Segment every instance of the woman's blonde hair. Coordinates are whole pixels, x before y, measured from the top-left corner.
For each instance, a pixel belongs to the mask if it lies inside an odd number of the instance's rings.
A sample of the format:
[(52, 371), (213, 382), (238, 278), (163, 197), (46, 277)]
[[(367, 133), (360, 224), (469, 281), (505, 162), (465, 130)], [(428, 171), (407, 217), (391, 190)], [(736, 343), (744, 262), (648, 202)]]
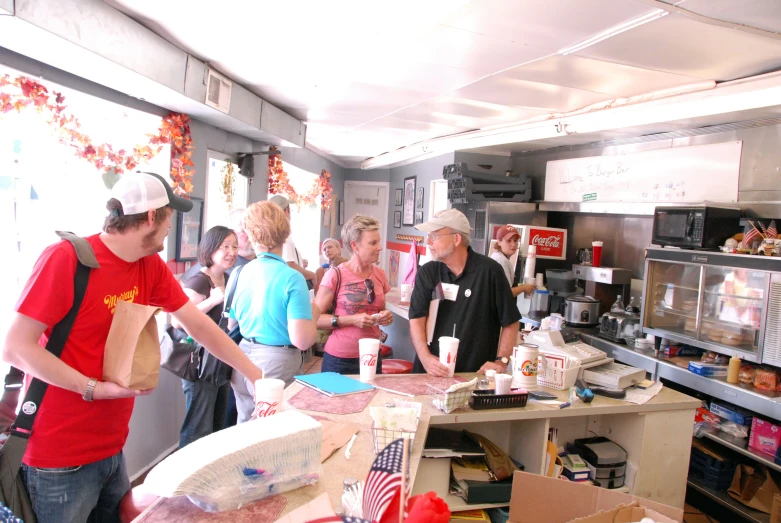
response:
[(360, 215), (355, 215), (348, 220), (343, 227), (341, 234), (344, 246), (352, 253), (352, 249), (351, 242), (360, 242), (361, 234), (365, 231), (372, 231), (380, 229), (380, 222), (376, 219), (368, 216)]
[(290, 224), (284, 212), (278, 205), (268, 201), (256, 202), (249, 206), (245, 214), (243, 222), (244, 229), (253, 245), (257, 244), (265, 248), (270, 250), (284, 244), (290, 233)]
[(341, 249), (341, 246), (337, 239), (331, 238), (326, 238), (321, 244), (321, 252), (325, 247), (326, 245), (330, 243), (334, 243), (337, 248)]

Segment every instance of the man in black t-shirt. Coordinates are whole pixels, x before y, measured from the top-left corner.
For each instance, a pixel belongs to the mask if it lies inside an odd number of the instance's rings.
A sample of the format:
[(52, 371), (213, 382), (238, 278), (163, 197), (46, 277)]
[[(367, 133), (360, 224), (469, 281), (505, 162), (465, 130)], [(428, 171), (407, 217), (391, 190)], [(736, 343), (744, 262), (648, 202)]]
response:
[[(426, 244), (433, 260), (418, 269), (409, 310), (410, 332), (416, 355), (413, 372), (424, 372), (436, 376), (447, 376), (448, 368), (439, 362), (439, 336), (454, 336), (460, 340), (455, 372), (484, 372), (490, 369), (505, 373), (519, 329), (520, 314), (501, 266), (491, 259), (475, 252), (469, 247), (471, 227), (465, 215), (456, 209), (448, 209), (437, 213), (427, 222), (415, 227), (428, 234)], [(431, 301), (440, 296), (431, 345), (427, 344), (426, 328)]]

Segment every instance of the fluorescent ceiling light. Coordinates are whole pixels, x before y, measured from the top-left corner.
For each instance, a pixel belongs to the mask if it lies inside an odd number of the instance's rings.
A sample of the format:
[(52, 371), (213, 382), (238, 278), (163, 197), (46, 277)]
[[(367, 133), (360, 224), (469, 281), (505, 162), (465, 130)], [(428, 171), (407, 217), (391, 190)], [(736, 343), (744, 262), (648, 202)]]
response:
[(659, 9), (609, 29), (572, 46), (559, 50), (558, 54), (563, 55), (567, 55), (581, 50), (607, 39), (629, 30), (640, 26), (662, 17), (668, 14), (666, 10)]
[[(425, 157), (454, 151), (549, 139), (577, 133), (582, 134), (692, 119), (747, 110), (781, 106), (781, 73), (770, 73), (759, 77), (724, 83), (712, 88), (610, 108), (557, 116), (542, 120), (529, 121), (479, 130), (421, 142), (368, 159), (361, 163), (361, 169), (369, 169), (417, 161)], [(555, 141), (551, 141), (551, 147), (556, 146)]]

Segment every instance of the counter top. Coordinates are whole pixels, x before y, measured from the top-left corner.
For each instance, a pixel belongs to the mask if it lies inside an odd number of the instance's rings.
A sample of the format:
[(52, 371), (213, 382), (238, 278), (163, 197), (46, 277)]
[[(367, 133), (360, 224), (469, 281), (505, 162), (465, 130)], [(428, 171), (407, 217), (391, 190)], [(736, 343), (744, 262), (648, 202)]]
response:
[(737, 405), (774, 419), (781, 419), (781, 393), (761, 391), (749, 385), (727, 383), (725, 378), (704, 377), (693, 373), (684, 368), (677, 365), (664, 356), (656, 357), (653, 350), (646, 350), (634, 349), (623, 344), (618, 344), (597, 336), (597, 329), (584, 329), (579, 332), (584, 342), (606, 352), (608, 356), (626, 364), (644, 369), (657, 377), (666, 379), (711, 396)]
[(385, 295), (386, 305), (386, 309), (399, 316), (407, 320), (409, 319), (408, 317), (409, 305), (401, 305), (400, 292), (400, 288), (394, 287)]
[[(572, 406), (564, 409), (531, 401), (523, 408), (484, 410), (475, 411), (467, 408), (448, 414), (439, 411), (432, 406), (428, 396), (424, 395), (417, 396), (413, 399), (423, 404), (422, 412), (411, 453), (411, 478), (413, 485), (421, 459), (423, 447), (429, 426), (433, 425), (498, 422), (618, 414), (644, 413), (681, 410), (693, 410), (701, 405), (698, 400), (664, 387), (659, 394), (642, 406), (618, 400), (598, 396), (590, 405), (579, 402)], [(345, 447), (338, 450), (323, 463), (323, 473), (319, 482), (312, 486), (285, 493), (288, 500), (284, 514), (312, 500), (323, 492), (328, 492), (336, 509), (339, 505), (342, 488), (342, 482), (345, 477), (365, 478), (374, 459), (370, 417), (367, 409), (357, 414), (335, 415), (303, 410), (311, 416), (359, 424), (361, 428), (351, 451), (351, 460), (345, 459)], [(369, 406), (382, 406), (396, 399), (410, 399), (378, 389)], [(302, 385), (294, 383), (284, 391), (287, 400), (302, 389)], [(545, 389), (556, 394), (563, 402), (566, 398), (567, 392)], [(476, 373), (458, 374), (465, 379), (472, 379)], [(423, 381), (427, 375), (420, 375)]]

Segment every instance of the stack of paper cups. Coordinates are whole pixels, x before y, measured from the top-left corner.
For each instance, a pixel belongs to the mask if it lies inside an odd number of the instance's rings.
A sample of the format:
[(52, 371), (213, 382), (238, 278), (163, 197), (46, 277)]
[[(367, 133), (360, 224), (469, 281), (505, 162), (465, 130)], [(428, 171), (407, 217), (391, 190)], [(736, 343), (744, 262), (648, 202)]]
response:
[(454, 374), (459, 343), (459, 339), (453, 337), (443, 336), (439, 338), (439, 351), (440, 363), (448, 367), (448, 376), (452, 377)]
[(512, 376), (508, 374), (496, 374), (495, 379), (495, 395), (501, 395), (510, 394), (511, 384), (513, 380)]
[(276, 414), (281, 409), (284, 387), (285, 384), (283, 380), (270, 378), (264, 379), (256, 380), (254, 385), (255, 391), (255, 402), (256, 406), (253, 414), (253, 418), (266, 417)]
[(377, 365), (380, 344), (379, 339), (365, 338), (359, 340), (359, 355), (360, 381), (366, 383), (374, 381), (376, 375)]
[(531, 244), (528, 248), (528, 252), (524, 269), (524, 280), (525, 284), (530, 278), (534, 284), (536, 265), (536, 246)]
[(538, 289), (543, 289), (544, 287), (544, 277), (543, 273), (537, 273), (536, 275), (535, 284)]

